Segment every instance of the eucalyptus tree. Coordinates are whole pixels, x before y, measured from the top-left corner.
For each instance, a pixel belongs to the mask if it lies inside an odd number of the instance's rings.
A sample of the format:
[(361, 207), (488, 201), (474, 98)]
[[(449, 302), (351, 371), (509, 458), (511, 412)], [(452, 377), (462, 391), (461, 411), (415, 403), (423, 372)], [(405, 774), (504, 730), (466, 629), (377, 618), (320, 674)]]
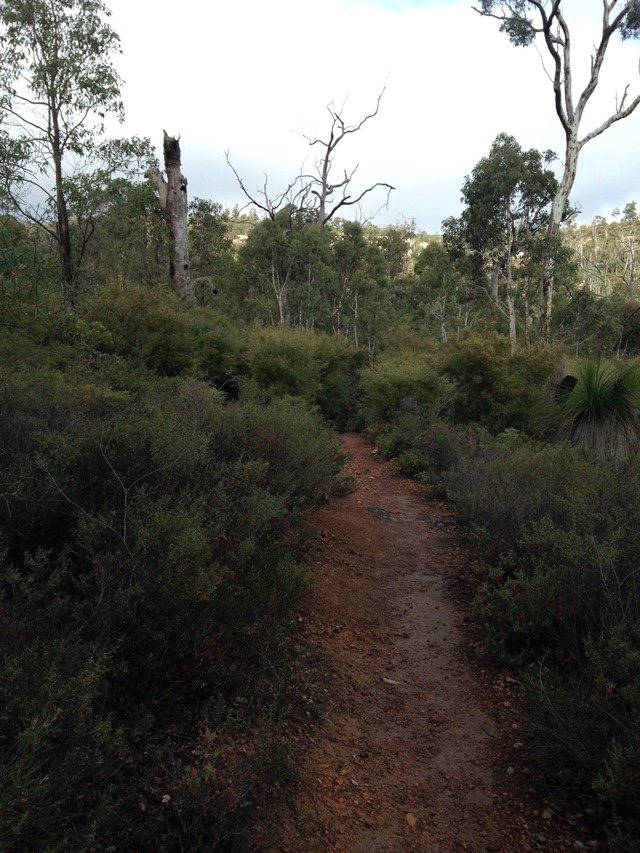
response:
[(432, 239), (416, 258), (413, 275), (409, 280), (405, 293), (405, 316), (410, 325), (421, 330), (430, 332), (446, 342), (452, 329), (468, 327), (477, 316), (482, 314), (486, 300), (477, 282), (483, 272), (478, 268), (480, 259), (469, 255), (449, 252), (443, 242)]
[(342, 309), (342, 332), (346, 337), (350, 337), (357, 348), (366, 346), (370, 360), (378, 350), (382, 335), (391, 328), (395, 320), (395, 308), (389, 268), (389, 259), (376, 239), (366, 235), (360, 222), (344, 221), (332, 244), (332, 267), (338, 283)]
[(640, 294), (640, 219), (634, 216), (635, 202), (629, 202), (621, 213), (617, 208), (612, 213), (612, 222), (601, 216), (594, 217), (590, 225), (571, 226), (563, 232), (563, 241), (574, 250), (581, 285), (599, 298), (608, 299), (614, 296), (635, 300)]
[(368, 238), (380, 248), (385, 261), (385, 266), (390, 283), (394, 284), (410, 272), (411, 259), (416, 240), (416, 226), (415, 221), (405, 221), (403, 223), (378, 229), (371, 225), (367, 226)]
[(91, 239), (86, 245), (82, 263), (83, 286), (87, 279), (99, 287), (109, 282), (125, 287), (130, 284), (152, 286), (166, 279), (166, 259), (169, 253), (167, 229), (160, 210), (157, 195), (151, 183), (147, 181), (136, 182), (123, 177), (115, 177), (103, 188), (101, 205), (97, 217), (92, 213), (94, 206), (88, 203), (86, 212), (78, 217), (75, 198), (70, 199), (73, 203), (75, 230), (83, 229)]
[(313, 327), (318, 327), (318, 311), (322, 300), (323, 280), (326, 269), (330, 236), (328, 230), (317, 228), (313, 211), (297, 210), (293, 204), (280, 209), (274, 218), (266, 217), (251, 231), (239, 254), (239, 263), (245, 286), (245, 297), (248, 303), (256, 308), (262, 318), (275, 325)]
[(220, 204), (196, 197), (189, 205), (188, 235), (192, 277), (196, 301), (201, 305), (221, 305), (230, 310), (235, 296), (234, 280), (236, 276), (236, 260), (232, 240), (229, 235), (230, 223), (229, 212), (224, 210)]
[[(553, 158), (552, 152), (542, 153), (534, 149), (525, 152), (513, 137), (503, 133), (494, 140), (488, 156), (480, 160), (463, 184), (462, 199), (467, 205), (458, 219), (450, 218), (443, 223), (445, 242), (450, 248), (459, 244), (482, 256), (485, 266), (490, 269), (491, 283), (488, 292), (493, 304), (507, 316), (512, 349), (516, 346), (517, 332), (516, 300), (520, 286), (528, 284), (535, 255), (535, 241), (548, 225), (551, 205), (556, 191), (558, 182), (552, 170), (547, 167)], [(529, 323), (528, 296), (525, 292), (525, 327)]]
[(146, 177), (156, 185), (161, 209), (169, 233), (169, 277), (173, 286), (181, 299), (190, 300), (196, 298), (192, 279), (189, 249), (187, 187), (188, 182), (181, 170), (181, 159), (180, 136), (172, 137), (163, 130), (163, 151), (165, 170), (164, 175), (156, 165), (149, 167), (145, 173)]
[(370, 340), (371, 321), (377, 318), (377, 313), (385, 310), (384, 300), (386, 296), (386, 274), (383, 254), (374, 239), (368, 239), (362, 225), (346, 219), (335, 233), (331, 248), (331, 263), (334, 287), (331, 296), (331, 331), (352, 339), (356, 347), (360, 346), (364, 339)]
[(75, 276), (70, 206), (70, 196), (78, 192), (87, 202), (91, 181), (85, 181), (89, 171), (109, 166), (112, 172), (131, 164), (141, 152), (135, 144), (113, 142), (105, 148), (102, 139), (107, 115), (112, 114), (121, 122), (124, 116), (120, 93), (121, 80), (113, 64), (120, 43), (118, 35), (108, 24), (109, 10), (101, 0), (1, 0), (0, 5), (0, 123), (2, 131), (0, 142), (0, 168), (3, 194), (20, 217), (35, 223), (47, 232), (55, 242), (59, 253), (64, 289), (73, 284)]
[[(473, 7), (480, 15), (497, 19), (501, 22), (501, 29), (515, 46), (529, 46), (542, 41), (543, 49), (550, 59), (551, 67), (548, 73), (551, 80), (555, 110), (565, 137), (564, 165), (561, 178), (554, 196), (548, 229), (553, 236), (559, 231), (576, 178), (579, 154), (588, 142), (599, 136), (613, 124), (628, 117), (640, 103), (640, 94), (629, 100), (629, 83), (625, 85), (610, 114), (586, 132), (582, 132), (582, 124), (586, 108), (598, 86), (605, 58), (614, 35), (618, 33), (623, 40), (640, 37), (640, 0), (601, 0), (600, 31), (594, 42), (586, 84), (577, 97), (574, 91), (574, 60), (569, 20), (564, 13), (565, 4), (560, 0), (481, 0), (479, 7)], [(539, 324), (543, 334), (547, 335), (553, 300), (553, 265), (549, 264), (543, 284), (544, 300), (540, 308)]]

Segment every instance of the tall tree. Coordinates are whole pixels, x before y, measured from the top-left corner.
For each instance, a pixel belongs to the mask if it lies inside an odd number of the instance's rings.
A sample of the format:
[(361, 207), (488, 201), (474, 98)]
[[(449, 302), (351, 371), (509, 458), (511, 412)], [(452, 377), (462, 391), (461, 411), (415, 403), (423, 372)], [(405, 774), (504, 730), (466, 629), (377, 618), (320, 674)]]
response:
[(154, 187), (149, 181), (134, 182), (122, 177), (113, 179), (104, 189), (102, 203), (98, 215), (89, 220), (77, 215), (73, 206), (77, 227), (91, 228), (92, 234), (83, 261), (82, 276), (99, 287), (108, 282), (117, 283), (122, 288), (129, 284), (153, 286), (166, 277), (166, 259), (169, 253), (168, 234)]
[[(21, 217), (36, 223), (50, 234), (58, 247), (64, 284), (68, 287), (75, 281), (69, 206), (69, 186), (88, 163), (90, 168), (99, 154), (106, 115), (110, 113), (123, 120), (123, 108), (120, 97), (120, 79), (112, 63), (113, 56), (119, 52), (119, 37), (105, 20), (111, 14), (102, 0), (1, 0), (0, 5), (0, 123), (4, 126), (0, 144), (0, 164), (3, 192)], [(126, 160), (131, 154), (126, 145), (121, 153)]]
[(297, 211), (294, 206), (287, 206), (278, 212), (274, 219), (265, 218), (252, 230), (240, 252), (240, 267), (247, 287), (246, 296), (247, 301), (257, 306), (263, 317), (275, 325), (299, 325), (311, 327), (316, 325), (315, 318), (304, 306), (315, 293), (321, 291), (330, 235), (322, 229), (310, 226), (313, 215), (310, 211)]
[[(443, 223), (445, 242), (450, 245), (460, 242), (482, 255), (491, 272), (491, 300), (508, 316), (510, 339), (514, 350), (517, 338), (516, 301), (519, 281), (526, 280), (535, 237), (548, 225), (550, 215), (549, 211), (558, 183), (554, 173), (545, 167), (554, 156), (550, 153), (542, 154), (534, 149), (524, 151), (513, 137), (503, 133), (498, 135), (492, 146), (488, 157), (481, 159), (463, 184), (462, 199), (467, 205), (459, 219), (450, 218)], [(500, 282), (504, 283), (504, 301), (500, 294)], [(525, 322), (529, 312), (525, 307)]]
[[(553, 87), (555, 110), (565, 135), (564, 168), (552, 205), (549, 229), (552, 236), (558, 232), (574, 185), (580, 152), (589, 141), (600, 135), (613, 124), (629, 116), (640, 103), (640, 94), (628, 102), (629, 84), (625, 86), (622, 96), (616, 100), (615, 108), (607, 118), (581, 136), (581, 125), (586, 107), (598, 85), (602, 68), (612, 37), (618, 32), (623, 39), (640, 37), (640, 0), (627, 0), (621, 3), (616, 0), (602, 0), (601, 32), (595, 41), (588, 81), (576, 100), (573, 83), (573, 61), (570, 29), (561, 0), (481, 0), (479, 7), (473, 7), (480, 15), (498, 19), (501, 23), (501, 31), (506, 32), (511, 42), (518, 46), (529, 46), (541, 38), (551, 61), (550, 79)], [(540, 310), (539, 324), (542, 334), (547, 336), (553, 300), (553, 267), (550, 263), (543, 284), (543, 300)]]
[(331, 121), (325, 138), (305, 136), (311, 147), (317, 146), (321, 153), (316, 160), (316, 174), (304, 175), (302, 179), (306, 192), (316, 199), (317, 224), (326, 225), (342, 208), (360, 204), (363, 198), (378, 187), (387, 187), (387, 200), (394, 187), (384, 182), (377, 182), (360, 192), (354, 197), (351, 193), (351, 185), (357, 166), (349, 172), (345, 169), (339, 179), (331, 176), (336, 149), (349, 135), (359, 132), (367, 121), (377, 116), (385, 89), (384, 86), (377, 99), (375, 109), (355, 124), (348, 124), (344, 117), (344, 104), (339, 110), (331, 103), (327, 107)]
[(451, 328), (467, 327), (485, 306), (484, 294), (474, 282), (478, 279), (477, 258), (469, 255), (457, 255), (448, 251), (443, 242), (432, 240), (420, 253), (415, 261), (414, 274), (408, 281), (404, 296), (406, 318), (413, 327), (431, 332), (440, 337), (443, 342), (447, 342)]

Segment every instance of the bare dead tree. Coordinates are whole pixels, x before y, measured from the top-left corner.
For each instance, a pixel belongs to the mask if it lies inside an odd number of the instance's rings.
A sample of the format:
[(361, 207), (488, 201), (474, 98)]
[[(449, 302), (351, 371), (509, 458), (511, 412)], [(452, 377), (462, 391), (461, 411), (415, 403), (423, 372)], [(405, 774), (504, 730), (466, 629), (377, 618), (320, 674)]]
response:
[(231, 162), (228, 150), (225, 157), (243, 193), (250, 203), (274, 220), (279, 210), (286, 205), (294, 212), (316, 210), (315, 221), (321, 226), (325, 225), (344, 207), (361, 205), (362, 199), (379, 187), (386, 187), (387, 193), (386, 206), (391, 191), (396, 188), (385, 182), (376, 182), (355, 195), (350, 192), (350, 187), (357, 170), (358, 164), (349, 172), (345, 170), (340, 178), (334, 181), (331, 176), (336, 149), (345, 138), (360, 131), (369, 120), (377, 116), (386, 85), (377, 96), (375, 109), (355, 124), (347, 124), (343, 114), (346, 102), (337, 110), (331, 102), (326, 106), (332, 121), (326, 139), (301, 134), (311, 147), (318, 146), (323, 152), (315, 161), (315, 173), (304, 173), (302, 169), (283, 191), (273, 196), (269, 195), (266, 175), (263, 187), (253, 195), (248, 191), (244, 182)]
[[(386, 87), (384, 85), (377, 98), (375, 109), (355, 124), (347, 125), (343, 115), (346, 102), (339, 109), (335, 109), (333, 103), (326, 106), (331, 118), (329, 133), (327, 139), (314, 138), (302, 134), (311, 147), (317, 146), (322, 150), (322, 154), (316, 161), (317, 174), (307, 176), (310, 193), (317, 198), (317, 223), (324, 226), (342, 207), (360, 204), (363, 198), (378, 187), (387, 187), (387, 204), (391, 190), (396, 189), (388, 183), (378, 182), (363, 190), (355, 198), (349, 194), (350, 185), (358, 168), (357, 164), (349, 173), (344, 169), (342, 177), (334, 182), (330, 179), (336, 148), (346, 137), (359, 131), (371, 119), (377, 116)], [(336, 192), (340, 193), (337, 199), (333, 196)]]
[(187, 180), (181, 172), (181, 157), (179, 137), (171, 137), (163, 130), (163, 149), (166, 178), (158, 168), (150, 168), (145, 174), (157, 187), (163, 215), (169, 231), (170, 243), (170, 261), (169, 265), (170, 279), (182, 300), (194, 299), (194, 290), (190, 274), (188, 235), (188, 219)]

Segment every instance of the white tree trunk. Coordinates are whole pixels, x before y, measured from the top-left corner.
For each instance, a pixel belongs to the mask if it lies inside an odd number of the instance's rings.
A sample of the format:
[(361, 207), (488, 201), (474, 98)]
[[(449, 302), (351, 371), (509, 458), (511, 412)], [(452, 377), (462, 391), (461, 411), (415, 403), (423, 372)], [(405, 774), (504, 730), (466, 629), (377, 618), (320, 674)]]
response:
[(164, 158), (167, 181), (166, 204), (163, 212), (169, 228), (170, 238), (170, 277), (181, 299), (194, 299), (194, 292), (190, 272), (188, 237), (188, 220), (187, 179), (181, 174), (181, 158), (179, 137), (170, 137), (164, 130)]
[[(614, 111), (604, 121), (580, 138), (580, 127), (586, 106), (599, 84), (600, 74), (611, 38), (617, 32), (623, 31), (631, 19), (630, 34), (637, 35), (637, 29), (632, 17), (637, 14), (637, 0), (602, 0), (602, 21), (600, 39), (594, 43), (591, 59), (591, 73), (576, 102), (574, 98), (570, 28), (563, 14), (563, 4), (558, 0), (548, 3), (542, 0), (529, 0), (523, 3), (499, 2), (483, 2), (480, 14), (499, 18), (505, 23), (512, 22), (522, 15), (527, 19), (529, 12), (537, 23), (532, 32), (540, 33), (552, 63), (549, 74), (553, 86), (555, 110), (564, 132), (566, 141), (564, 169), (559, 188), (553, 201), (549, 227), (550, 236), (554, 236), (558, 233), (576, 176), (579, 153), (586, 143), (600, 135), (613, 124), (626, 118), (640, 105), (640, 94), (627, 103), (629, 85), (625, 86), (620, 96), (616, 98)], [(553, 299), (554, 263), (552, 257), (546, 263), (541, 282), (538, 320), (539, 332), (543, 338), (548, 336)], [(501, 12), (495, 14), (493, 6), (499, 7)]]
[(491, 275), (491, 297), (496, 304), (499, 300), (499, 282), (500, 266), (498, 261), (494, 259), (492, 264)]

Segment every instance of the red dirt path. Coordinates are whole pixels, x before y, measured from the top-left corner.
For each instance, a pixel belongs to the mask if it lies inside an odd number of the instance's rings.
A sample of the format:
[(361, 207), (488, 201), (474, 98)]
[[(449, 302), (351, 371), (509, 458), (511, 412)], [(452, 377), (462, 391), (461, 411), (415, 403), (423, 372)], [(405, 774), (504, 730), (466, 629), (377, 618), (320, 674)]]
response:
[(322, 660), (323, 675), (309, 676), (308, 721), (296, 735), (299, 779), (283, 788), (259, 819), (254, 849), (301, 853), (308, 851), (343, 851), (353, 853), (490, 851), (550, 851), (599, 849), (587, 836), (577, 841), (555, 803), (540, 797), (528, 765), (529, 748), (509, 692), (514, 684), (505, 672), (488, 673), (474, 658), (472, 633), (458, 579), (467, 557), (457, 538), (454, 516), (444, 504), (425, 500), (423, 487), (397, 475), (361, 436), (346, 435), (341, 438), (348, 460), (344, 473), (356, 489), (345, 497), (333, 498), (310, 517), (317, 530), (315, 582), (302, 613), (298, 653)]

